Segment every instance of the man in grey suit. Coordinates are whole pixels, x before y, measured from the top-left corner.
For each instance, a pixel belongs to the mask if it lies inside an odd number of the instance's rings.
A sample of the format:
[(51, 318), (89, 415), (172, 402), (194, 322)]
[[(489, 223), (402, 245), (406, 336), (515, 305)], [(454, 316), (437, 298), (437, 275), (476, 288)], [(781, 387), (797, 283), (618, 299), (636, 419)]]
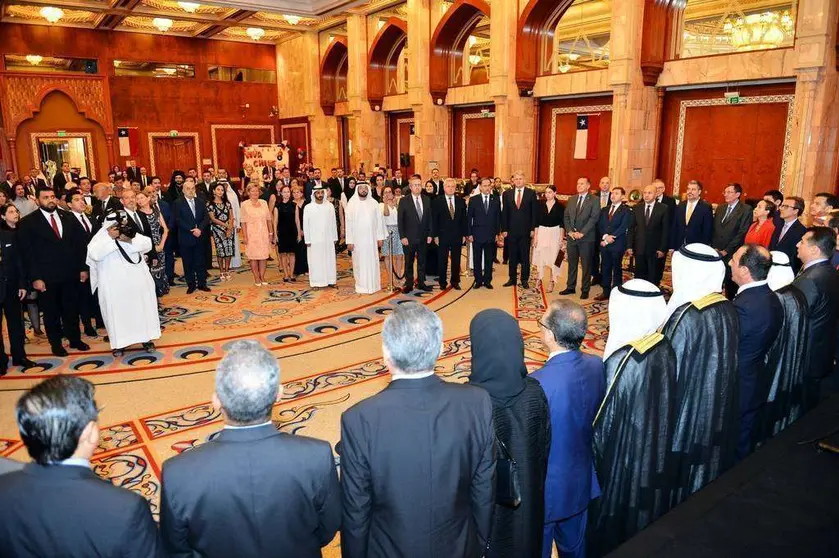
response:
[(738, 287), (731, 279), (731, 269), (728, 263), (736, 250), (744, 244), (746, 234), (753, 220), (753, 209), (741, 201), (742, 187), (737, 183), (729, 183), (723, 191), (725, 203), (718, 206), (714, 215), (712, 238), (712, 247), (719, 251), (723, 258), (726, 269), (725, 289), (727, 298), (732, 299), (736, 295)]
[(331, 447), (326, 441), (278, 432), (270, 420), (273, 406), (279, 395), (279, 365), (275, 357), (255, 341), (240, 341), (233, 345), (217, 367), (213, 406), (222, 410), (225, 427), (215, 439), (170, 459), (163, 466), (160, 529), (169, 557), (292, 556), (302, 558), (321, 558), (321, 548), (333, 539), (340, 525), (341, 513), (340, 488)]
[(591, 183), (587, 177), (582, 177), (577, 180), (576, 189), (577, 193), (569, 198), (564, 217), (564, 226), (566, 233), (567, 244), (568, 278), (566, 289), (558, 293), (563, 296), (576, 293), (577, 273), (578, 265), (582, 266), (581, 299), (588, 299), (591, 282), (591, 267), (596, 236), (596, 227), (600, 214), (600, 206), (598, 198), (590, 194)]

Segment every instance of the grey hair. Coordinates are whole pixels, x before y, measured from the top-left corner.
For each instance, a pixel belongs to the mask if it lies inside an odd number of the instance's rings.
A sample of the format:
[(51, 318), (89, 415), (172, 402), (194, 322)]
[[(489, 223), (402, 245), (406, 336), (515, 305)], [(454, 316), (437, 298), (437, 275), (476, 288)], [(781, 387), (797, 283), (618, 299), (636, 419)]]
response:
[(248, 424), (261, 422), (270, 419), (271, 411), (278, 394), (280, 369), (277, 359), (258, 342), (251, 340), (244, 340), (234, 343), (217, 367), (215, 387), (217, 395), (228, 419), (239, 424)]
[(586, 334), (588, 325), (586, 312), (580, 305), (573, 301), (566, 299), (553, 300), (549, 307), (546, 318), (546, 324), (552, 333), (558, 345), (566, 350), (578, 350), (583, 341)]
[(382, 332), (383, 349), (399, 372), (407, 374), (432, 371), (441, 352), (443, 331), (442, 322), (436, 314), (421, 304), (407, 303), (399, 306), (385, 319)]

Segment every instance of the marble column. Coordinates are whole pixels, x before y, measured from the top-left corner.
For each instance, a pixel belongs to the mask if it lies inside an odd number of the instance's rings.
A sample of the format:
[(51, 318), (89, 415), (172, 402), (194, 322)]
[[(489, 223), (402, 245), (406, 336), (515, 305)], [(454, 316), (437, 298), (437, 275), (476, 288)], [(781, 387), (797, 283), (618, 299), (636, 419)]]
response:
[(348, 41), (348, 99), (350, 136), (353, 142), (353, 149), (350, 159), (352, 169), (359, 168), (362, 162), (368, 171), (376, 165), (386, 166), (386, 142), (387, 138), (384, 112), (373, 111), (367, 99), (367, 86), (368, 36), (367, 16), (360, 13), (353, 13), (347, 19)]

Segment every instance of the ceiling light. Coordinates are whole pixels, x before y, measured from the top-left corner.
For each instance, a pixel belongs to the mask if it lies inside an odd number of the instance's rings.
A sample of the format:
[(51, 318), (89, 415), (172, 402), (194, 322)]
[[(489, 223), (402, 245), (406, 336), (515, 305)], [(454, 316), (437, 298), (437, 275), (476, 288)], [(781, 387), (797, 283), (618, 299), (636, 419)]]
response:
[(64, 15), (63, 9), (48, 6), (41, 9), (39, 13), (43, 17), (50, 23), (53, 24), (59, 21)]
[(161, 33), (165, 33), (172, 27), (173, 23), (172, 19), (164, 18), (154, 18), (152, 23)]
[(566, 73), (571, 69), (571, 65), (566, 61), (559, 64), (558, 69), (561, 73)]
[(469, 56), (469, 62), (472, 66), (476, 66), (480, 64), (482, 58), (478, 55), (474, 54)]
[(168, 75), (175, 75), (177, 72), (176, 68), (164, 67), (159, 70)]
[(35, 66), (39, 65), (42, 60), (43, 60), (42, 56), (38, 55), (26, 55), (25, 59), (32, 65)]
[(121, 60), (115, 60), (113, 61), (114, 67), (120, 67), (121, 63)]
[(568, 56), (569, 60), (573, 62), (574, 61), (578, 60), (580, 57), (580, 55), (576, 53), (569, 53)]
[(470, 35), (468, 39), (469, 46), (471, 47), (475, 45), (477, 41), (477, 37), (473, 36)]
[(283, 17), (285, 18), (288, 23), (292, 25), (296, 25), (300, 22), (301, 18), (300, 16), (290, 15), (284, 15)]
[(183, 10), (189, 13), (195, 13), (200, 6), (200, 4), (192, 2), (183, 2), (179, 1), (178, 4)]
[(252, 27), (246, 28), (246, 33), (251, 39), (255, 41), (259, 41), (263, 37), (265, 33), (264, 29), (260, 28)]

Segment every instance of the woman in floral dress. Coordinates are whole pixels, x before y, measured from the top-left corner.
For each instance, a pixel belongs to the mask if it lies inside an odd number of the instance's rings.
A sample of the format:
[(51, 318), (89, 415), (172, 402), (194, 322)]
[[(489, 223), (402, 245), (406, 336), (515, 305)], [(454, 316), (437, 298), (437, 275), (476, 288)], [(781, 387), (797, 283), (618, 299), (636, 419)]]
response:
[(161, 214), (152, 207), (156, 196), (152, 187), (147, 187), (145, 191), (139, 192), (136, 197), (138, 211), (149, 223), (152, 235), (152, 249), (147, 255), (147, 261), (150, 272), (153, 278), (157, 297), (161, 297), (169, 293), (169, 283), (165, 273), (165, 256), (164, 246), (169, 233), (168, 228)]
[(216, 254), (220, 272), (221, 281), (233, 279), (230, 273), (230, 263), (234, 253), (234, 222), (232, 206), (227, 197), (225, 184), (217, 183), (212, 192), (213, 200), (207, 203), (208, 214), (211, 221), (211, 230), (216, 250)]

